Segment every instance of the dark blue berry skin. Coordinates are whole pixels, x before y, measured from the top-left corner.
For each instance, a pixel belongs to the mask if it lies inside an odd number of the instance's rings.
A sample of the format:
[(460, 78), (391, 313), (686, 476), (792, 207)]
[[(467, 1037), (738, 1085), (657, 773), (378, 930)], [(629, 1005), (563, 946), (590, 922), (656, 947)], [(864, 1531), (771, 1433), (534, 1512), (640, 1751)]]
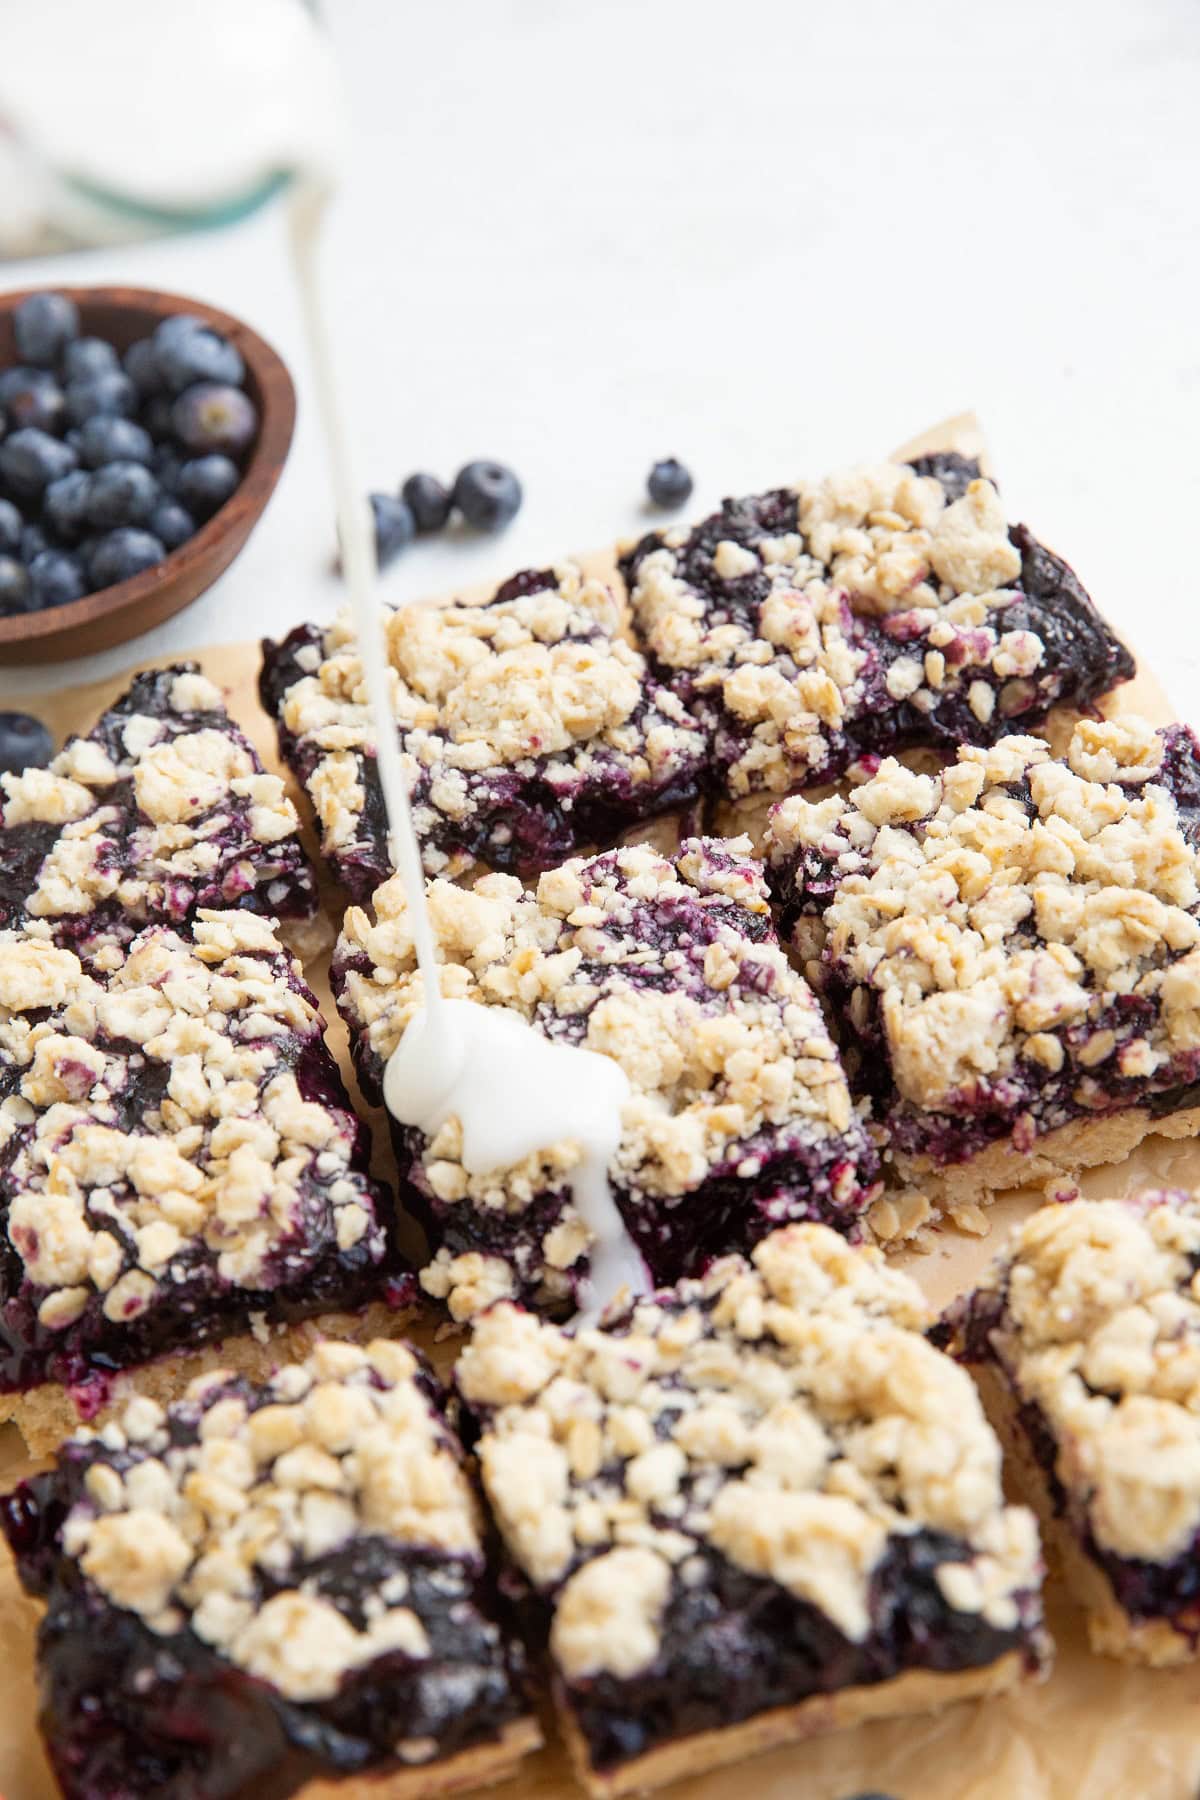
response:
[(81, 425), (93, 416), (104, 414), (133, 415), (137, 409), (137, 391), (129, 377), (121, 370), (117, 369), (69, 383), (66, 390), (66, 405), (67, 415), (73, 424)]
[(2, 711), (0, 715), (0, 772), (19, 774), (30, 768), (44, 767), (52, 760), (54, 753), (54, 740), (45, 725), (28, 714), (12, 711)]
[(64, 394), (54, 376), (47, 371), (38, 369), (8, 370), (2, 384), (3, 391), (0, 395), (10, 433), (26, 427), (56, 433), (61, 430), (66, 418)]
[(171, 417), (172, 401), (164, 392), (150, 396), (142, 405), (139, 414), (140, 422), (156, 441), (162, 441), (170, 438), (172, 427)]
[(416, 532), (413, 514), (405, 501), (395, 496), (377, 493), (370, 496), (374, 525), (376, 557), (379, 569), (385, 569), (412, 541)]
[(115, 461), (132, 461), (151, 466), (154, 459), (154, 445), (149, 433), (132, 420), (117, 415), (97, 415), (86, 422), (78, 431), (78, 452), (83, 463), (94, 469)]
[(87, 518), (93, 526), (106, 530), (121, 526), (140, 525), (148, 519), (161, 497), (160, 487), (152, 473), (139, 462), (117, 461), (105, 465), (92, 475), (87, 505)]
[(148, 528), (152, 534), (161, 540), (168, 552), (173, 551), (195, 534), (196, 524), (190, 513), (174, 499), (162, 499), (148, 519)]
[(68, 344), (78, 336), (80, 325), (78, 310), (74, 303), (61, 294), (42, 292), (31, 295), (14, 311), (13, 322), (17, 352), (22, 361), (48, 368), (56, 364)]
[(19, 430), (9, 435), (0, 447), (0, 478), (14, 497), (32, 499), (39, 498), (47, 486), (76, 468), (78, 459), (70, 446), (41, 430), (32, 427)]
[(675, 509), (686, 503), (693, 491), (693, 478), (685, 466), (672, 457), (656, 463), (652, 468), (647, 479), (647, 490), (654, 505), (666, 509)]
[(19, 552), (21, 561), (28, 567), (36, 557), (49, 546), (46, 535), (40, 526), (34, 523), (27, 523), (22, 530)]
[(161, 540), (144, 530), (124, 527), (113, 530), (98, 540), (91, 553), (89, 572), (93, 589), (98, 590), (126, 580), (163, 560), (167, 552)]
[(172, 431), (178, 442), (194, 453), (218, 452), (235, 457), (240, 456), (253, 442), (258, 430), (258, 414), (253, 402), (238, 387), (201, 381), (190, 387), (174, 401), (171, 416)]
[(161, 391), (162, 382), (153, 341), (149, 337), (135, 341), (127, 350), (123, 358), (123, 367), (141, 395), (148, 397)]
[(503, 465), (484, 459), (468, 463), (458, 472), (453, 491), (453, 502), (468, 523), (476, 529), (489, 532), (498, 531), (511, 522), (520, 509), (523, 497), (521, 485), (515, 474)]
[(449, 520), (452, 504), (451, 494), (445, 485), (435, 477), (422, 471), (409, 476), (401, 488), (401, 497), (412, 512), (417, 532), (423, 534), (442, 530)]
[(34, 610), (36, 605), (29, 573), (22, 562), (11, 556), (0, 553), (0, 617), (7, 616)]
[(89, 589), (81, 566), (77, 558), (65, 550), (47, 549), (34, 559), (28, 572), (39, 607), (45, 608), (67, 604), (82, 597)]
[[(157, 363), (163, 383), (169, 393), (176, 395), (196, 382), (210, 382), (240, 386), (244, 378), (244, 364), (237, 349), (218, 333), (197, 323), (185, 329), (168, 320), (156, 330), (154, 342)], [(164, 326), (172, 326), (171, 331), (164, 331)]]
[(0, 554), (12, 555), (18, 552), (24, 522), (21, 513), (11, 501), (0, 499)]
[(161, 487), (169, 494), (176, 491), (180, 471), (184, 460), (173, 445), (164, 444), (156, 446), (152, 467)]
[(86, 471), (76, 470), (54, 482), (46, 489), (43, 501), (43, 519), (59, 540), (66, 544), (76, 544), (88, 531), (88, 506), (91, 488), (91, 477)]
[(240, 479), (238, 468), (228, 457), (218, 454), (208, 454), (181, 463), (174, 485), (174, 492), (183, 505), (198, 519), (203, 520), (215, 513), (235, 491)]
[(95, 337), (81, 337), (66, 346), (62, 360), (63, 377), (66, 382), (83, 380), (112, 372), (120, 367), (118, 355), (113, 346), (105, 340)]

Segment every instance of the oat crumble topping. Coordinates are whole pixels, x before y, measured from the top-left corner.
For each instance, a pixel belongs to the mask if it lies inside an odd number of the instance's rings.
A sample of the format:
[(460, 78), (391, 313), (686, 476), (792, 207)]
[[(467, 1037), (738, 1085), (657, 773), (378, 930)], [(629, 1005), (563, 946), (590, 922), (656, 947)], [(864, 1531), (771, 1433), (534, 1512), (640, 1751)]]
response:
[(1192, 1552), (1200, 1525), (1200, 1195), (1152, 1191), (1129, 1200), (1075, 1201), (1044, 1206), (1021, 1225), (970, 1301), (962, 1319), (975, 1347), (994, 1358), (1020, 1404), (1037, 1407), (1055, 1445), (1054, 1473), (1065, 1491), (1073, 1517), (1104, 1551), (1161, 1565)]
[[(870, 1159), (836, 1052), (813, 994), (786, 961), (771, 931), (762, 867), (749, 857), (747, 841), (688, 840), (672, 862), (642, 845), (574, 861), (543, 875), (532, 893), (511, 876), (487, 874), (469, 890), (436, 880), (427, 889), (447, 996), (508, 1007), (546, 1035), (614, 1057), (628, 1075), (633, 1092), (623, 1116), (624, 1136), (611, 1173), (636, 1235), (681, 1195), (695, 1195), (698, 1209), (705, 1183), (732, 1178), (745, 1186), (747, 1230), (756, 1177), (769, 1182), (781, 1155), (799, 1157), (809, 1168), (773, 1178), (777, 1205), (798, 1205), (794, 1190), (828, 1170), (834, 1185), (829, 1199), (850, 1224), (865, 1198), (854, 1165), (870, 1180)], [(582, 1153), (575, 1142), (554, 1143), (510, 1170), (472, 1176), (462, 1167), (459, 1123), (452, 1118), (433, 1140), (405, 1134), (400, 1160), (462, 1242), (443, 1247), (421, 1279), (460, 1319), (520, 1287), (551, 1301), (568, 1296), (590, 1240), (565, 1196), (565, 1178)], [(368, 1090), (379, 1093), (383, 1068), (422, 998), (401, 884), (393, 878), (376, 892), (373, 915), (351, 908), (335, 960), (335, 985)], [(704, 1212), (693, 1210), (692, 1229), (699, 1244)]]
[(880, 1563), (890, 1543), (926, 1528), (957, 1540), (942, 1553), (936, 1578), (946, 1604), (1006, 1630), (1017, 1624), (1020, 1598), (1039, 1587), (1039, 1545), (1031, 1515), (1002, 1501), (999, 1449), (969, 1377), (921, 1334), (929, 1319), (919, 1289), (872, 1250), (854, 1249), (823, 1225), (793, 1225), (760, 1242), (750, 1261), (729, 1256), (702, 1276), (638, 1304), (624, 1317), (572, 1334), (503, 1302), (480, 1317), (455, 1372), (460, 1394), (482, 1422), (479, 1454), (485, 1489), (508, 1549), (533, 1587), (551, 1600), (554, 1659), (569, 1684), (606, 1672), (626, 1678), (651, 1665), (662, 1650), (661, 1619), (673, 1591), (713, 1580), (722, 1560), (818, 1608), (847, 1640), (863, 1642), (871, 1632)]

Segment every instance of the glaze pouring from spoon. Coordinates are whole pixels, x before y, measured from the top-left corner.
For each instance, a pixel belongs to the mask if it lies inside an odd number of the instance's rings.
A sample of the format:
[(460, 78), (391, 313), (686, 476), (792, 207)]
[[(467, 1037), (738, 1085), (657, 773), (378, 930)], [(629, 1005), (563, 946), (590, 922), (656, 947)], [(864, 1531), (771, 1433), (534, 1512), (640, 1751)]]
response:
[(441, 993), (434, 936), (395, 715), (383, 618), (377, 595), (377, 569), (372, 517), (353, 467), (339, 399), (319, 282), (319, 240), (329, 189), (314, 179), (297, 185), (291, 203), (293, 253), (310, 347), (319, 411), (330, 460), (343, 561), (376, 743), (377, 766), (388, 821), (391, 859), (404, 890), (424, 1000), (387, 1067), (383, 1094), (393, 1117), (431, 1137), (453, 1115), (462, 1125), (462, 1162), (468, 1174), (491, 1173), (565, 1140), (578, 1144), (582, 1154), (567, 1176), (576, 1210), (591, 1234), (590, 1277), (583, 1287), (578, 1323), (592, 1322), (623, 1288), (636, 1297), (650, 1288), (644, 1263), (629, 1235), (609, 1187), (608, 1169), (621, 1139), (621, 1111), (631, 1089), (622, 1068), (609, 1057), (549, 1040), (510, 1011), (473, 1002), (447, 1000)]

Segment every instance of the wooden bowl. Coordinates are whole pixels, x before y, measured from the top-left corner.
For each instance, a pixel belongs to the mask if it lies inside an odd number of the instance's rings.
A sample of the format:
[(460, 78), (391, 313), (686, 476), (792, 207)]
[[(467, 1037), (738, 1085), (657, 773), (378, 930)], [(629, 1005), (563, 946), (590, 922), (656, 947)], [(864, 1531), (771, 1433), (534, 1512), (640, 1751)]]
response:
[[(259, 434), (243, 466), (242, 479), (235, 493), (197, 533), (157, 565), (125, 581), (59, 607), (0, 619), (0, 666), (60, 660), (94, 653), (140, 635), (166, 620), (205, 592), (237, 557), (259, 519), (283, 469), (293, 433), (296, 407), (295, 390), (285, 364), (264, 340), (236, 318), (200, 302), (160, 291), (118, 287), (69, 287), (56, 289), (77, 302), (84, 332), (102, 337), (123, 353), (132, 342), (149, 334), (162, 319), (177, 312), (195, 315), (227, 337), (240, 351), (246, 366), (245, 389), (260, 413)], [(12, 312), (34, 289), (0, 295), (0, 370), (17, 362)]]

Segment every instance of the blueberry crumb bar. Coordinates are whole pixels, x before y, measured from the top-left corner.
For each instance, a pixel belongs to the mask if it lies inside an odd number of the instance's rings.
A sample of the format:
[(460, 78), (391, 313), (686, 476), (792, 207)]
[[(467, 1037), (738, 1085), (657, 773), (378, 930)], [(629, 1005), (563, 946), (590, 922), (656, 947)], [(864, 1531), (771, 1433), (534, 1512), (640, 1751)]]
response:
[[(815, 1218), (852, 1232), (873, 1191), (876, 1164), (816, 998), (783, 956), (771, 923), (762, 869), (736, 840), (690, 839), (672, 860), (633, 845), (547, 871), (530, 893), (513, 876), (487, 875), (469, 890), (439, 879), (427, 889), (449, 996), (510, 1008), (550, 1038), (612, 1056), (626, 1072), (633, 1092), (623, 1114), (623, 1142), (609, 1174), (615, 1199), (656, 1283), (672, 1281), (721, 1251), (746, 1248), (781, 1222)], [(581, 1152), (578, 1143), (553, 1143), (515, 1168), (480, 1176), (463, 1168), (459, 1121), (452, 1117), (433, 1140), (398, 1126), (394, 1134), (404, 1199), (426, 1227), (434, 1255), (420, 1281), (460, 1321), (498, 1296), (517, 1296), (540, 1308), (568, 1309), (587, 1267), (589, 1233), (570, 1202), (568, 1177)], [(351, 908), (334, 959), (333, 980), (365, 1094), (379, 1099), (384, 1067), (421, 999), (402, 888), (394, 879), (375, 894), (374, 915)]]
[(367, 1136), (349, 1106), (312, 994), (267, 922), (249, 913), (204, 910), (188, 928), (148, 927), (127, 945), (118, 968), (88, 974), (73, 951), (27, 929), (0, 931), (0, 1418), (16, 1417), (32, 1447), (54, 1440), (109, 1401), (118, 1371), (163, 1393), (178, 1383), (177, 1357), (213, 1340), (246, 1334), (261, 1359), (274, 1349), (270, 1329), (329, 1312), (408, 1304), (410, 1281), (393, 1253), (387, 1193), (366, 1174)]
[[(620, 609), (610, 589), (569, 565), (513, 576), (485, 603), (406, 607), (390, 612), (386, 627), (397, 717), (409, 770), (414, 820), (427, 873), (453, 878), (480, 864), (527, 873), (548, 868), (588, 844), (610, 841), (638, 821), (691, 802), (700, 788), (704, 737), (673, 692), (648, 677), (642, 657), (619, 635)], [(325, 855), (348, 893), (362, 901), (391, 873), (382, 800), (356, 640), (347, 614), (327, 630), (301, 625), (280, 643), (264, 642), (263, 705), (277, 720), (282, 755), (312, 799)]]
[(1074, 1201), (1043, 1207), (1019, 1227), (976, 1291), (951, 1307), (941, 1336), (976, 1371), (994, 1421), (1027, 1496), (1042, 1518), (1045, 1543), (1086, 1615), (1092, 1649), (1126, 1660), (1160, 1666), (1195, 1660), (1200, 1651), (1200, 1196), (1154, 1190), (1125, 1200)]
[(793, 796), (774, 807), (767, 835), (768, 873), (784, 922), (841, 1025), (853, 1081), (871, 1100), (891, 1171), (939, 1205), (986, 1200), (992, 1192), (1119, 1160), (1150, 1131), (1192, 1137), (1200, 1124), (1200, 746), (1189, 728), (1123, 719), (1079, 722), (1062, 761), (1037, 737), (1009, 737), (986, 749), (965, 746), (940, 774), (917, 774), (891, 758), (854, 790), (816, 802)]
[(920, 1291), (871, 1249), (856, 1249), (822, 1225), (788, 1226), (757, 1245), (750, 1262), (736, 1256), (596, 1327), (567, 1332), (504, 1301), (482, 1315), (456, 1369), (457, 1386), (475, 1422), (484, 1486), (514, 1568), (531, 1641), (548, 1648), (557, 1705), (580, 1780), (600, 1800), (695, 1775), (753, 1752), (865, 1719), (932, 1709), (961, 1698), (1003, 1692), (1044, 1669), (1050, 1649), (1042, 1626), (1040, 1548), (1032, 1513), (1003, 1503), (999, 1448), (969, 1376), (922, 1335), (929, 1319)]
[(857, 468), (822, 481), (730, 501), (699, 526), (653, 531), (623, 553), (622, 562), (636, 633), (653, 669), (707, 729), (711, 779), (733, 799), (828, 781), (853, 763), (912, 746), (951, 749), (961, 743), (989, 744), (1008, 732), (1038, 723), (1058, 704), (1086, 710), (1097, 697), (1134, 674), (1133, 660), (1107, 627), (1071, 570), (1021, 526), (1009, 527), (995, 488), (967, 458), (945, 455)]
[(48, 768), (0, 776), (0, 927), (27, 917), (44, 923), (56, 940), (89, 961), (119, 963), (125, 944), (142, 925), (184, 923), (201, 907), (242, 907), (285, 921), (310, 921), (317, 910), (316, 877), (300, 841), (297, 813), (278, 776), (266, 772), (251, 743), (228, 717), (219, 689), (190, 662), (140, 674), (86, 736), (72, 737)]
[(523, 1652), (497, 1618), (478, 1503), (439, 1388), (416, 1355), (396, 1340), (353, 1345), (328, 1341), (263, 1385), (219, 1369), (197, 1381), (168, 1409), (139, 1396), (97, 1434), (85, 1429), (62, 1446), (55, 1467), (0, 1498), (0, 1520), (25, 1588), (46, 1603), (38, 1638), (40, 1725), (65, 1800), (270, 1795), (273, 1800), (423, 1800), (504, 1778), (541, 1739), (525, 1699)]

